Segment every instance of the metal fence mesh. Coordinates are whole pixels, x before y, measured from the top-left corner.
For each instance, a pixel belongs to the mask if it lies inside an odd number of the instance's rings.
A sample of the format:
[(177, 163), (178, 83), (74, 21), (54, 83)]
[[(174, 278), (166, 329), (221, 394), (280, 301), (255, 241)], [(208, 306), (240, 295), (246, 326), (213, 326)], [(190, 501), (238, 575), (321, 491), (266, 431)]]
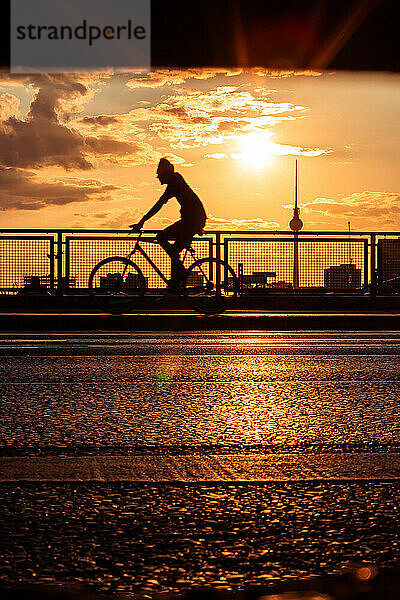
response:
[[(366, 257), (364, 240), (327, 240), (323, 239), (305, 240), (300, 239), (297, 246), (298, 284), (300, 288), (360, 289), (364, 283), (365, 271), (368, 267)], [(295, 251), (293, 238), (256, 240), (247, 238), (242, 239), (228, 239), (225, 245), (228, 262), (241, 277), (242, 287), (246, 289), (281, 289), (294, 287), (294, 269)]]
[(400, 239), (380, 239), (378, 241), (377, 250), (378, 282), (380, 290), (387, 293), (400, 293)]
[[(57, 231), (48, 233), (44, 230), (20, 231), (7, 230), (0, 234), (0, 293), (9, 294), (50, 291), (68, 282), (70, 291), (86, 290), (90, 272), (99, 261), (110, 256), (128, 256), (135, 243), (135, 238), (123, 232), (100, 232)], [(298, 266), (298, 285), (299, 289), (332, 290), (363, 290), (366, 282), (371, 281), (372, 267), (376, 257), (378, 293), (400, 293), (400, 239), (397, 233), (357, 234), (348, 237), (339, 233), (299, 235), (297, 248)], [(215, 243), (221, 240), (220, 255), (227, 260), (241, 280), (244, 290), (259, 289), (290, 289), (297, 286), (294, 274), (295, 252), (294, 237), (280, 232), (264, 232), (249, 234), (218, 232), (207, 232), (206, 237), (198, 237), (192, 242), (198, 259), (212, 255), (216, 256), (219, 246)], [(166, 277), (170, 278), (170, 259), (159, 245), (149, 243), (149, 238), (154, 239), (154, 232), (147, 232), (141, 241), (144, 249)], [(150, 288), (160, 288), (166, 285), (140, 254), (136, 254), (134, 260), (142, 270)], [(57, 253), (61, 249), (63, 253), (62, 264), (58, 264)], [(189, 266), (193, 259), (188, 254), (185, 265)], [(60, 283), (54, 275), (54, 267), (61, 279)], [(378, 243), (375, 248), (375, 235)]]
[(52, 258), (51, 254), (52, 244), (52, 238), (44, 239), (32, 239), (20, 237), (10, 237), (2, 236), (0, 240), (0, 290), (2, 293), (15, 294), (20, 291), (23, 292), (44, 292), (51, 289), (53, 284), (52, 269)]
[[(94, 266), (100, 261), (111, 256), (117, 256), (128, 257), (134, 246), (135, 238), (71, 238), (66, 239), (69, 270), (70, 288), (87, 289), (89, 276)], [(140, 241), (141, 246), (155, 264), (168, 279), (170, 278), (170, 259), (164, 250), (157, 244), (147, 241), (143, 237)], [(131, 259), (141, 269), (150, 289), (164, 288), (166, 284), (142, 255), (137, 252)], [(195, 239), (192, 244), (198, 259), (209, 255), (209, 241), (205, 239)], [(194, 261), (188, 253), (185, 262), (185, 267)]]
[(316, 241), (299, 241), (299, 287), (322, 287), (330, 289), (360, 289), (364, 282), (364, 273), (367, 266), (365, 260), (365, 246), (364, 241)]
[(244, 239), (242, 240), (228, 239), (226, 243), (226, 258), (228, 262), (232, 267), (237, 275), (241, 275), (241, 282), (244, 288), (286, 287), (292, 283), (293, 275), (293, 244), (285, 240), (281, 241), (275, 240), (258, 240)]

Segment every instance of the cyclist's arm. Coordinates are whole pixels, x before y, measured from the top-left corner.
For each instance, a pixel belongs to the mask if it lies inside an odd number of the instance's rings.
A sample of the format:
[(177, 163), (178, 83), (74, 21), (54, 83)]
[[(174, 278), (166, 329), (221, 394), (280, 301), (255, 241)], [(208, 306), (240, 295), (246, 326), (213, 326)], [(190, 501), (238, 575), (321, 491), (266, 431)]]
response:
[(155, 204), (141, 219), (138, 223), (138, 224), (141, 228), (145, 222), (157, 213), (166, 202), (167, 202), (168, 198), (165, 198), (163, 194), (158, 201)]

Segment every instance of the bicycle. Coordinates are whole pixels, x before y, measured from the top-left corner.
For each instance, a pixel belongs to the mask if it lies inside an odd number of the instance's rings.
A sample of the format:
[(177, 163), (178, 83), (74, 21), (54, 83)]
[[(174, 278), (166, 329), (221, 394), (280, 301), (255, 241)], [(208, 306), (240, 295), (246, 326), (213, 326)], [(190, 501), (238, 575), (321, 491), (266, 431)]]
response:
[[(95, 266), (89, 276), (89, 293), (94, 302), (103, 310), (112, 314), (120, 314), (131, 311), (140, 303), (146, 291), (147, 283), (142, 271), (131, 258), (138, 252), (149, 264), (164, 282), (168, 285), (168, 279), (147, 254), (139, 242), (143, 232), (140, 232), (133, 249), (126, 257), (120, 256), (115, 256), (104, 259)], [(194, 310), (202, 314), (211, 315), (220, 314), (233, 306), (239, 291), (239, 282), (231, 266), (222, 259), (211, 257), (196, 259), (194, 248), (190, 246), (184, 250), (183, 264), (189, 252), (194, 261), (186, 270), (182, 282), (182, 290), (180, 294)], [(158, 243), (155, 238), (146, 238), (146, 243)]]

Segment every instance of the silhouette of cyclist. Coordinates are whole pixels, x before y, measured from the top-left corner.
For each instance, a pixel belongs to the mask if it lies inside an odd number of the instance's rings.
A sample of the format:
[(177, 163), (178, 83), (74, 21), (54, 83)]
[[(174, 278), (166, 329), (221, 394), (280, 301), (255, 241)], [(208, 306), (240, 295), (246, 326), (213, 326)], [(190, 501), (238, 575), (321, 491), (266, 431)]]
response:
[[(142, 218), (138, 223), (130, 225), (132, 232), (139, 232), (146, 221), (156, 214), (169, 199), (175, 197), (181, 206), (180, 211), (181, 219), (157, 234), (157, 240), (161, 246), (167, 253), (171, 260), (171, 278), (167, 289), (168, 293), (179, 293), (180, 284), (185, 271), (183, 264), (180, 259), (180, 253), (185, 248), (189, 248), (195, 234), (202, 235), (207, 217), (202, 202), (180, 174), (174, 171), (174, 167), (168, 159), (160, 158), (157, 170), (157, 177), (162, 185), (167, 184), (167, 188), (156, 203)], [(169, 240), (175, 240), (174, 244), (170, 244)]]

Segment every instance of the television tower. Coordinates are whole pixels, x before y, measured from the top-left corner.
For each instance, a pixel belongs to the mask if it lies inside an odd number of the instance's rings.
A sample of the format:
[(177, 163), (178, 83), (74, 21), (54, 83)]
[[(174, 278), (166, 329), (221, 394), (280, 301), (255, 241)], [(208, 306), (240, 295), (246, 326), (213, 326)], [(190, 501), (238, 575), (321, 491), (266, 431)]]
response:
[(298, 197), (298, 162), (296, 159), (295, 164), (295, 201), (293, 217), (290, 222), (289, 225), (294, 235), (294, 251), (293, 274), (293, 286), (296, 290), (299, 286), (299, 271), (298, 248), (298, 232), (302, 229), (303, 225), (303, 221), (299, 218)]

